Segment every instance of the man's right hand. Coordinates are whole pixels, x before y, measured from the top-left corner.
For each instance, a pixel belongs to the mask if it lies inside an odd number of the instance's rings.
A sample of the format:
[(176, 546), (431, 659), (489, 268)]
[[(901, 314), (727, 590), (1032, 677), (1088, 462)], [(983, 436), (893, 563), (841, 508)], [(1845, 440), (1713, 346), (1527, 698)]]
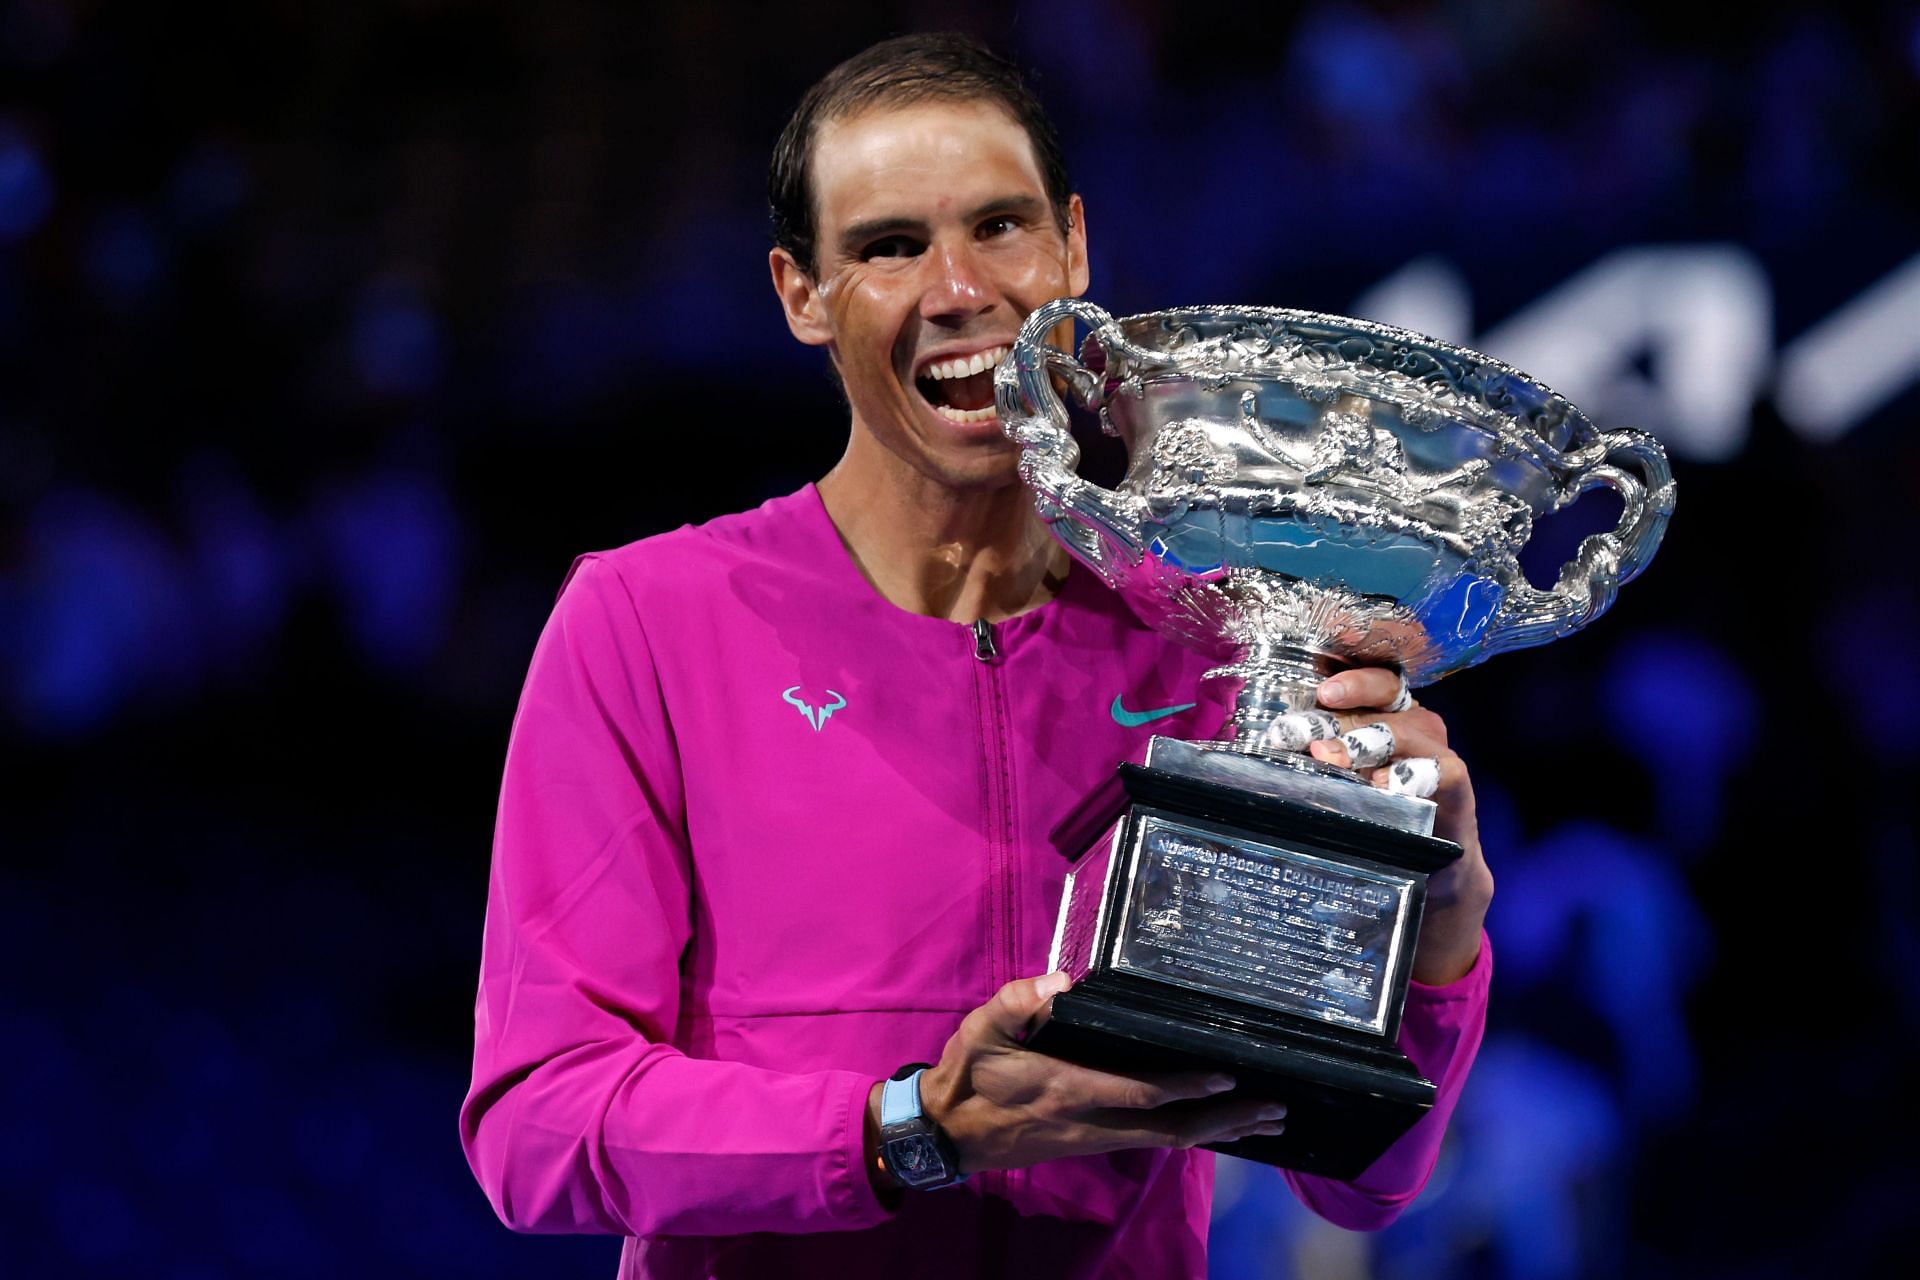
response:
[(1044, 1019), (1052, 998), (1070, 985), (1064, 973), (1006, 983), (989, 1002), (970, 1013), (945, 1047), (940, 1060), (921, 1077), (921, 1095), (926, 1112), (947, 1134), (957, 1150), (963, 1173), (1023, 1167), (1060, 1157), (1142, 1147), (1190, 1147), (1282, 1132), (1285, 1107), (1270, 1101), (1219, 1096), (1234, 1088), (1231, 1077), (1197, 1071), (1129, 1077), (1072, 1064), (1026, 1048), (1023, 1041)]

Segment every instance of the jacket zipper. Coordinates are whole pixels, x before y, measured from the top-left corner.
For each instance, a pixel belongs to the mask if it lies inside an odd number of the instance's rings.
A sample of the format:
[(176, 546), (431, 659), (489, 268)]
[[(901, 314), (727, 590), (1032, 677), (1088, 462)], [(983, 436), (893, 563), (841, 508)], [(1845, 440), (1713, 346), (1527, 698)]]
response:
[(990, 976), (996, 988), (1015, 977), (1018, 964), (1014, 841), (1013, 774), (1003, 666), (993, 624), (981, 618), (972, 624), (976, 690), (984, 749), (985, 786), (983, 795), (988, 846), (988, 890), (992, 943)]
[[(976, 694), (984, 752), (989, 929), (990, 937), (990, 977), (994, 989), (1017, 977), (1018, 953), (1016, 824), (1013, 809), (1013, 767), (1001, 653), (992, 623), (980, 618), (971, 624)], [(1007, 1188), (1025, 1179), (1019, 1171), (1006, 1171), (993, 1176)]]
[(982, 663), (991, 663), (999, 657), (991, 623), (984, 619), (978, 619), (972, 625), (975, 658)]

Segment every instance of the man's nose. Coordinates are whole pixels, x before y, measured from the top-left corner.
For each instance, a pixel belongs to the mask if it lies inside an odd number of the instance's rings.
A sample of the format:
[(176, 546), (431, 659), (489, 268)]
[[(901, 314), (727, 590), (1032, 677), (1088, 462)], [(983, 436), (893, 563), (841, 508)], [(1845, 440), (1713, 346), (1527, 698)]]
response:
[(922, 301), (922, 316), (930, 320), (964, 321), (981, 313), (991, 306), (992, 292), (974, 246), (968, 242), (937, 245), (928, 254), (933, 275)]

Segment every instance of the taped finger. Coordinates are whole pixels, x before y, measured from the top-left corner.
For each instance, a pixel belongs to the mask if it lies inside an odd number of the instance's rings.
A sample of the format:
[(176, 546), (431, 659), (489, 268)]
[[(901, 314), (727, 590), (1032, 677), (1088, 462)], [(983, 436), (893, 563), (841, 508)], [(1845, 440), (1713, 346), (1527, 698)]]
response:
[(1438, 789), (1440, 775), (1439, 760), (1429, 757), (1412, 757), (1394, 762), (1387, 772), (1386, 789), (1391, 792), (1430, 799)]
[(1359, 726), (1339, 738), (1350, 758), (1350, 768), (1367, 769), (1382, 765), (1392, 758), (1396, 747), (1395, 733), (1391, 726), (1383, 722), (1375, 722)]
[(1292, 713), (1278, 717), (1268, 726), (1262, 736), (1262, 745), (1270, 749), (1294, 752), (1303, 752), (1312, 741), (1337, 738), (1340, 733), (1337, 718), (1324, 711), (1316, 710), (1302, 713)]
[(1410, 709), (1416, 705), (1403, 672), (1399, 677), (1399, 686), (1395, 697), (1388, 706), (1383, 709), (1390, 713), (1399, 713)]

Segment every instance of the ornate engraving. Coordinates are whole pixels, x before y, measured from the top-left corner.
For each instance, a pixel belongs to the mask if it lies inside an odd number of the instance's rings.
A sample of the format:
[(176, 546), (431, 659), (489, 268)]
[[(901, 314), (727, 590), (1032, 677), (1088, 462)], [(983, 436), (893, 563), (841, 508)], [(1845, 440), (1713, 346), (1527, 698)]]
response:
[[(1416, 688), (1507, 649), (1542, 643), (1588, 625), (1654, 554), (1674, 505), (1671, 473), (1659, 444), (1638, 431), (1601, 431), (1559, 394), (1493, 358), (1400, 329), (1316, 313), (1262, 308), (1195, 307), (1117, 319), (1090, 303), (1067, 298), (1035, 310), (996, 377), (996, 401), (1005, 431), (1024, 447), (1021, 469), (1054, 533), (1156, 626), (1222, 660), (1210, 676), (1235, 682), (1235, 711), (1224, 738), (1250, 752), (1281, 708), (1311, 709), (1311, 685), (1332, 666), (1364, 661), (1398, 666)], [(1615, 490), (1624, 506), (1615, 529), (1587, 538), (1549, 591), (1532, 588), (1517, 562), (1539, 516), (1559, 510), (1597, 486)], [(1052, 381), (1061, 376), (1127, 445), (1134, 464), (1117, 492), (1092, 486), (1073, 473), (1079, 456)], [(1069, 316), (1089, 327), (1080, 360), (1045, 345), (1045, 335)]]
[(1157, 434), (1153, 444), (1154, 473), (1149, 485), (1156, 492), (1192, 491), (1197, 494), (1203, 492), (1205, 486), (1217, 484), (1230, 478), (1235, 468), (1234, 459), (1216, 450), (1206, 424), (1196, 421), (1172, 424)]

